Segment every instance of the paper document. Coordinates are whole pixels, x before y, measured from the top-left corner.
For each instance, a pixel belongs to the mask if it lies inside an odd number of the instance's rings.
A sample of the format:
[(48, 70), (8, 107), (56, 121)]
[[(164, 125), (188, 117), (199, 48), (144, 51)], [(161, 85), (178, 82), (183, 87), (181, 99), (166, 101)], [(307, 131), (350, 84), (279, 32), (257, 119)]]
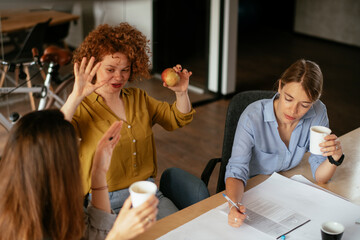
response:
[[(235, 239), (258, 240), (274, 240), (278, 237), (276, 232), (283, 232), (282, 228), (296, 228), (286, 235), (286, 239), (297, 240), (317, 240), (321, 239), (321, 234), (320, 227), (323, 222), (328, 221), (336, 221), (341, 223), (345, 226), (345, 230), (342, 240), (360, 240), (360, 225), (355, 223), (359, 216), (360, 210), (359, 206), (322, 190), (313, 187), (290, 179), (275, 173), (272, 176), (262, 183), (244, 193), (242, 204), (247, 208), (246, 213), (250, 216), (250, 221), (246, 221), (240, 228), (234, 228), (228, 225), (228, 217), (227, 213), (229, 209), (227, 202), (209, 211), (160, 237), (161, 240), (216, 240), (220, 239), (229, 240)], [(299, 224), (309, 219), (312, 220), (299, 227), (295, 227)], [(274, 222), (276, 227), (274, 229), (269, 219)], [(277, 225), (282, 225), (277, 229)], [(270, 236), (269, 232), (274, 232)]]
[(286, 234), (310, 221), (310, 219), (290, 209), (285, 208), (280, 205), (262, 198), (259, 198), (247, 205), (247, 209), (246, 213), (249, 215), (250, 219), (245, 221), (245, 223), (273, 237), (278, 238)]
[(295, 181), (303, 183), (313, 187), (317, 188), (334, 195), (348, 201), (349, 200), (345, 198), (326, 189), (321, 187), (310, 181), (302, 175), (293, 175), (290, 179), (294, 180)]
[[(246, 224), (276, 239), (286, 234), (310, 221), (310, 219), (290, 209), (288, 209), (274, 202), (273, 202), (260, 197), (255, 200), (247, 205), (246, 206), (246, 214), (249, 216), (250, 220), (245, 220)], [(221, 210), (224, 214), (228, 215), (229, 209), (226, 204)]]

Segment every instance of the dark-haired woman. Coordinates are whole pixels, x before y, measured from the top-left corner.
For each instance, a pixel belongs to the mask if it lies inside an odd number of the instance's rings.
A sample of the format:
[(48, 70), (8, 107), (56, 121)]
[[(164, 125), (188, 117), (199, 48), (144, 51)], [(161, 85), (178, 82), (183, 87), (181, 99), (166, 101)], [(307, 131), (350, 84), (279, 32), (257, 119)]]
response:
[[(291, 65), (281, 76), (278, 82), (278, 91), (272, 99), (266, 99), (254, 102), (247, 107), (240, 117), (235, 135), (232, 151), (226, 170), (225, 178), (227, 195), (237, 204), (241, 201), (244, 191), (244, 187), (248, 179), (259, 174), (271, 174), (275, 172), (288, 170), (298, 165), (309, 148), (310, 136), (310, 127), (317, 125), (329, 127), (326, 107), (319, 99), (322, 92), (323, 80), (322, 72), (317, 64), (311, 61), (300, 59)], [(323, 155), (310, 154), (309, 161), (314, 179), (320, 183), (325, 183), (332, 177), (337, 167), (334, 162), (341, 161), (344, 157), (340, 143), (335, 134), (325, 136), (325, 142), (321, 144)], [(228, 224), (234, 227), (239, 227), (246, 217), (233, 207), (229, 206), (231, 208), (228, 217)], [(241, 211), (245, 211), (245, 207), (239, 204)]]

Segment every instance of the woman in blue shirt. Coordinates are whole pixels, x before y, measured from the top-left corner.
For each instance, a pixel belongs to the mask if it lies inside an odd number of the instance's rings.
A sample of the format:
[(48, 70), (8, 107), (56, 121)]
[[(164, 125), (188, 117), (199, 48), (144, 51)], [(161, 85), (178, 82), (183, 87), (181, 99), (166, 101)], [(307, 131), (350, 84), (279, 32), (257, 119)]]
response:
[[(234, 139), (232, 154), (227, 166), (225, 177), (227, 195), (235, 202), (240, 202), (243, 195), (247, 179), (259, 174), (271, 174), (275, 172), (288, 170), (298, 165), (309, 148), (310, 136), (310, 127), (317, 125), (329, 127), (329, 123), (325, 106), (319, 99), (322, 91), (323, 79), (322, 72), (316, 63), (306, 60), (300, 59), (290, 66), (282, 75), (278, 82), (278, 91), (272, 99), (259, 100), (249, 105), (244, 111), (240, 117)], [(322, 155), (311, 154), (309, 161), (314, 179), (320, 183), (326, 183), (333, 175), (337, 167), (342, 161), (344, 157), (340, 142), (336, 135), (332, 134), (325, 137), (325, 142), (320, 144)], [(228, 224), (234, 227), (239, 227), (246, 217), (231, 206), (228, 217)], [(240, 210), (245, 212), (245, 207), (241, 205)]]

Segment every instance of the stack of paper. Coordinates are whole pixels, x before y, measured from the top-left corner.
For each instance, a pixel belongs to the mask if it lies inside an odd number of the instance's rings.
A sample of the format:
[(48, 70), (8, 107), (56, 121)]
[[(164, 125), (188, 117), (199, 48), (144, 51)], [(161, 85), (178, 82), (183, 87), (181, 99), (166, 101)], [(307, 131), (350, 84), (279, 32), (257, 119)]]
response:
[[(272, 231), (265, 233), (255, 227), (258, 220), (250, 215), (254, 212), (266, 218), (278, 223), (281, 218), (281, 213), (293, 213), (297, 222), (290, 224), (290, 228), (294, 227), (298, 222), (310, 221), (286, 235), (286, 239), (297, 240), (317, 240), (321, 239), (320, 227), (323, 222), (328, 221), (336, 221), (342, 223), (345, 227), (345, 231), (342, 240), (360, 240), (360, 225), (355, 223), (360, 214), (360, 206), (354, 204), (327, 192), (303, 183), (295, 181), (275, 173), (271, 177), (257, 186), (244, 193), (243, 204), (250, 209), (251, 213), (247, 212), (252, 223), (245, 223), (239, 228), (230, 227), (227, 222), (227, 214), (223, 213), (229, 208), (227, 203), (215, 208), (159, 238), (162, 240), (173, 239), (193, 240), (210, 239), (235, 239), (258, 240), (275, 239), (277, 234), (268, 234)], [(281, 210), (277, 211), (266, 211), (272, 209), (271, 204), (274, 204), (274, 209), (281, 205)], [(261, 205), (265, 208), (263, 210), (255, 209), (253, 205)], [(275, 213), (278, 213), (277, 218)]]

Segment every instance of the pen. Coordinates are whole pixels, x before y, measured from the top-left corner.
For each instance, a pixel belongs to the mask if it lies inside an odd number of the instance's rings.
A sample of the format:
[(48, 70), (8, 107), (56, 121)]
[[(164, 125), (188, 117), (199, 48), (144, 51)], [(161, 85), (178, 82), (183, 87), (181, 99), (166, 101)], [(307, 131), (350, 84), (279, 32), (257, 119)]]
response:
[(241, 211), (237, 204), (234, 203), (227, 195), (223, 193), (223, 195), (228, 202), (238, 209), (238, 210), (241, 214), (245, 215), (247, 220), (250, 220), (249, 216), (245, 213)]

